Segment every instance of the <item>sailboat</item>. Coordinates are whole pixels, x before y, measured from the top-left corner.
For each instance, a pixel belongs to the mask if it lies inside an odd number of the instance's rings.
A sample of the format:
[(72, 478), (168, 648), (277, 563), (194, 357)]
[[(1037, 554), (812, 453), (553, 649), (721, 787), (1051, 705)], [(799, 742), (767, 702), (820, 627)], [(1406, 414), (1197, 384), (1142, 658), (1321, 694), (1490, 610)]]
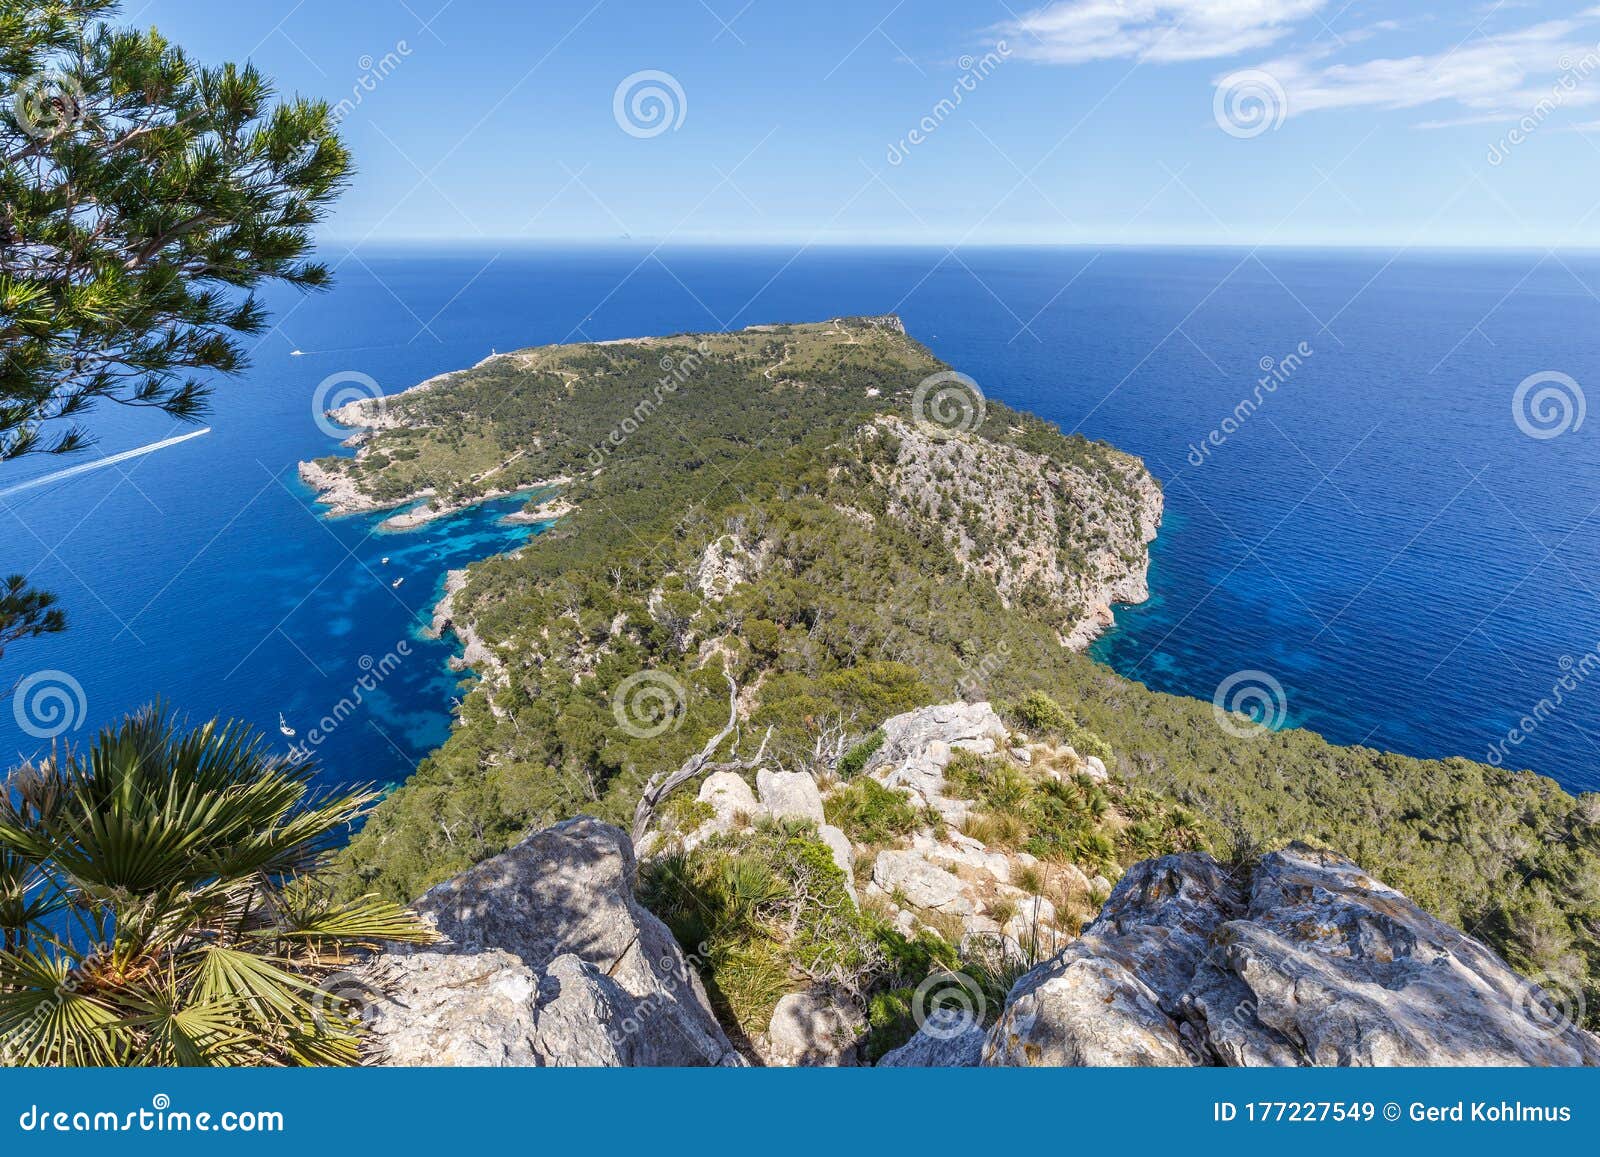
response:
[(398, 588), (403, 583), (404, 579), (403, 577), (397, 577), (391, 584), (391, 588)]
[(296, 735), (296, 730), (289, 726), (283, 713), (280, 710), (279, 719), (279, 730), (284, 736), (292, 738)]

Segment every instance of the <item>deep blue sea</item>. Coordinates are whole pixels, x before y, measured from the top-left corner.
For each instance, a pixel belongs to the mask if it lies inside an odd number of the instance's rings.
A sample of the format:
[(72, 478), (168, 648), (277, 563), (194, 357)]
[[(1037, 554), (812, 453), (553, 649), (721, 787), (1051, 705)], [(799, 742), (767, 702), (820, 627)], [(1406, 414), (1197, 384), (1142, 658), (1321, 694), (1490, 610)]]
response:
[[(913, 334), (995, 397), (1141, 455), (1166, 487), (1167, 517), (1154, 552), (1151, 602), (1119, 611), (1119, 627), (1096, 644), (1096, 657), (1155, 688), (1208, 699), (1235, 672), (1263, 671), (1283, 686), (1289, 724), (1409, 754), (1483, 757), (1498, 743), (1507, 766), (1530, 766), (1580, 790), (1600, 785), (1600, 672), (1586, 679), (1600, 633), (1600, 415), (1573, 428), (1574, 407), (1517, 423), (1513, 396), (1530, 374), (1567, 374), (1529, 386), (1525, 402), (1552, 388), (1572, 402), (1600, 383), (1600, 258), (1582, 255), (1105, 249), (662, 249), (329, 251), (338, 286), (326, 295), (271, 294), (276, 320), (243, 379), (220, 385), (207, 435), (140, 458), (0, 497), (1, 564), (59, 592), (72, 621), (68, 633), (13, 645), (0, 661), (0, 685), (66, 689), (63, 739), (75, 740), (158, 695), (194, 716), (243, 716), (281, 748), (278, 713), (302, 734), (375, 670), (388, 671), (316, 752), (331, 781), (397, 781), (447, 735), (458, 677), (446, 668), (451, 644), (420, 639), (447, 568), (516, 545), (533, 531), (500, 520), (520, 503), (510, 499), (410, 533), (376, 533), (376, 518), (320, 519), (294, 465), (338, 447), (315, 423), (310, 398), (330, 373), (364, 372), (390, 392), (516, 346), (898, 311)], [(102, 454), (126, 450), (185, 430), (164, 418), (112, 408), (94, 415)], [(45, 743), (19, 726), (13, 693), (0, 709), (0, 754), (27, 756)], [(1566, 675), (1561, 702), (1509, 747), (1504, 737)], [(0, 468), (0, 490), (68, 464), (37, 459)]]

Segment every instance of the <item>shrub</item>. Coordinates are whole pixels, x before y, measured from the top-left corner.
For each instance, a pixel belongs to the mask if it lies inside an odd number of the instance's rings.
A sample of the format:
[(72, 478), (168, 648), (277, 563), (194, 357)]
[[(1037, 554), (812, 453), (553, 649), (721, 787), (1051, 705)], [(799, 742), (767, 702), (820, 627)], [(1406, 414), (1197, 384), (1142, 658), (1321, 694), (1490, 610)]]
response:
[(1013, 918), (1017, 915), (1018, 909), (1015, 903), (1008, 899), (1001, 897), (990, 902), (988, 906), (988, 916), (1003, 927)]
[(945, 769), (945, 794), (951, 798), (978, 799), (986, 774), (984, 761), (973, 752), (963, 749), (955, 749)]
[(876, 993), (869, 998), (867, 1008), (868, 1033), (862, 1045), (868, 1063), (875, 1064), (886, 1054), (906, 1043), (917, 1031), (912, 1004), (915, 988), (907, 986)]
[(1064, 709), (1052, 698), (1040, 691), (1030, 691), (1009, 708), (1011, 717), (1030, 733), (1038, 735), (1063, 736), (1073, 722)]
[(876, 729), (863, 740), (851, 748), (840, 760), (836, 770), (838, 775), (842, 780), (849, 781), (861, 773), (870, 759), (882, 746), (886, 739), (885, 733), (880, 729)]
[(883, 786), (872, 778), (858, 779), (830, 795), (823, 805), (827, 821), (845, 832), (853, 842), (863, 844), (882, 844), (911, 833), (919, 826), (920, 816), (904, 793)]
[(884, 968), (885, 957), (874, 928), (849, 899), (844, 876), (809, 824), (767, 820), (742, 833), (716, 835), (690, 852), (661, 856), (642, 869), (639, 894), (643, 903), (665, 921), (681, 945), (696, 957), (715, 1009), (749, 1036), (766, 1031), (773, 1007), (798, 975), (862, 992)]
[(1024, 695), (1008, 708), (1009, 717), (1030, 733), (1057, 739), (1071, 746), (1079, 755), (1096, 757), (1108, 763), (1113, 757), (1112, 748), (1098, 735), (1084, 727), (1050, 696), (1035, 690)]
[(1071, 724), (1064, 735), (1065, 740), (1079, 755), (1096, 757), (1109, 765), (1114, 757), (1113, 748), (1095, 733), (1076, 724)]
[(682, 792), (669, 799), (660, 809), (660, 826), (664, 831), (686, 834), (694, 831), (707, 821), (715, 818), (715, 808), (708, 802), (700, 800), (687, 792)]

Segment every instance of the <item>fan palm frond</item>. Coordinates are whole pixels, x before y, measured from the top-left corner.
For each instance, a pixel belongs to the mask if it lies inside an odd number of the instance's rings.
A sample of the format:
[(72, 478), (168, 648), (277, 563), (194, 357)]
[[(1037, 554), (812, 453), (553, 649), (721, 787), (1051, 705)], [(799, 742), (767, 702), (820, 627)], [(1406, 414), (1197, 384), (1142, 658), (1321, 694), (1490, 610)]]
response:
[(67, 957), (46, 955), (29, 947), (0, 953), (0, 1057), (6, 1064), (83, 1066), (116, 1064), (127, 1044), (114, 1003), (104, 995), (82, 990)]
[(241, 723), (212, 721), (185, 731), (158, 704), (103, 730), (84, 754), (65, 749), (15, 771), (0, 799), (0, 1044), (23, 1064), (349, 1064), (358, 1058), (360, 1024), (318, 982), (337, 962), (387, 941), (426, 942), (436, 937), (412, 912), (374, 897), (338, 902), (314, 877), (336, 840), (380, 798), (368, 788), (318, 794), (313, 765), (292, 763), (271, 753), (259, 735)]

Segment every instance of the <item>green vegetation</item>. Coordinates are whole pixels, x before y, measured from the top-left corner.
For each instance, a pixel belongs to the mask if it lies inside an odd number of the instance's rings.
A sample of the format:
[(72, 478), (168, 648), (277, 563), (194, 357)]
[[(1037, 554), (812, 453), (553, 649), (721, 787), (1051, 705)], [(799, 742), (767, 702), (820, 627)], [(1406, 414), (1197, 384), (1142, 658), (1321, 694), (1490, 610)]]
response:
[[(846, 879), (810, 824), (767, 820), (743, 832), (714, 836), (690, 852), (659, 856), (641, 868), (640, 899), (664, 919), (699, 971), (720, 1019), (748, 1037), (765, 1032), (780, 997), (818, 984), (854, 998), (867, 1010), (869, 1030), (863, 1046), (872, 1061), (906, 1041), (916, 1030), (911, 1000), (916, 986), (933, 972), (960, 970), (979, 984), (991, 1013), (1002, 1007), (1005, 992), (1026, 961), (990, 959), (991, 945), (964, 956), (952, 942), (925, 931), (907, 938), (867, 908), (859, 911), (846, 894)], [(940, 1006), (940, 999), (932, 999), (924, 1011)]]
[(890, 963), (872, 926), (848, 899), (845, 877), (811, 826), (767, 821), (742, 834), (715, 836), (688, 853), (662, 855), (641, 870), (640, 899), (665, 921), (702, 970), (709, 994), (721, 1017), (750, 1034), (764, 1032), (778, 998), (800, 986), (801, 977), (857, 991), (870, 987)]
[(157, 708), (103, 731), (85, 756), (62, 752), (11, 773), (0, 799), (0, 1058), (7, 1064), (84, 1065), (339, 1065), (356, 1061), (359, 1023), (353, 1013), (371, 992), (340, 972), (350, 950), (389, 940), (424, 942), (432, 937), (411, 913), (370, 897), (338, 902), (312, 879), (330, 847), (376, 798), (364, 791), (317, 798), (311, 791), (314, 768), (284, 764), (242, 725), (210, 723), (183, 733)]
[[(1445, 919), (1481, 936), (1522, 969), (1588, 979), (1591, 1010), (1600, 1000), (1600, 796), (1570, 797), (1549, 780), (1457, 759), (1421, 760), (1330, 743), (1301, 730), (1238, 738), (1215, 726), (1210, 704), (1154, 693), (1059, 645), (1064, 609), (1046, 589), (1024, 583), (1006, 601), (988, 573), (963, 564), (947, 535), (946, 502), (965, 508), (968, 491), (953, 488), (921, 514), (885, 485), (916, 382), (940, 365), (892, 328), (861, 321), (712, 336), (694, 371), (635, 422), (633, 400), (654, 396), (666, 357), (679, 364), (696, 352), (695, 338), (531, 352), (537, 372), (519, 373), (514, 354), (415, 394), (420, 430), (379, 434), (374, 449), (423, 443), (448, 482), (453, 441), (480, 429), (534, 478), (568, 472), (576, 511), (520, 553), (476, 564), (456, 605), (499, 660), (465, 698), (457, 731), (377, 812), (339, 860), (344, 889), (406, 899), (538, 826), (580, 812), (626, 822), (644, 779), (694, 753), (726, 720), (726, 669), (751, 705), (745, 738), (771, 728), (774, 759), (849, 779), (870, 758), (856, 755), (887, 716), (916, 706), (982, 696), (1004, 704), (1020, 730), (1106, 761), (1119, 787), (1083, 785), (1064, 763), (1059, 787), (1014, 783), (1005, 771), (971, 784), (988, 835), (1009, 846), (1108, 864), (1195, 842), (1242, 854), (1300, 839), (1339, 850)], [(976, 472), (986, 443), (1039, 452), (1112, 492), (1128, 485), (1128, 458), (991, 401), (980, 429), (941, 442)], [(612, 694), (624, 678), (647, 668), (673, 676), (684, 690), (677, 728), (642, 740), (619, 728)], [(741, 581), (716, 585), (703, 564), (719, 554)], [(1062, 558), (1080, 542), (1061, 500)], [(1103, 793), (1116, 823), (1096, 826)], [(627, 420), (628, 436), (616, 447), (605, 440)]]
[[(506, 482), (580, 473), (565, 495), (578, 509), (525, 551), (476, 564), (455, 605), (502, 660), (489, 686), (467, 695), (455, 733), (376, 814), (342, 861), (356, 886), (403, 900), (503, 847), (531, 828), (581, 811), (624, 822), (649, 774), (687, 759), (725, 720), (724, 666), (743, 685), (762, 681), (751, 729), (774, 728), (771, 755), (790, 764), (813, 763), (824, 736), (841, 731), (861, 739), (885, 717), (951, 695), (963, 671), (949, 652), (923, 663), (918, 637), (931, 627), (945, 646), (957, 638), (967, 600), (978, 599), (983, 617), (1004, 611), (994, 587), (963, 569), (928, 526), (891, 519), (869, 456), (887, 453), (883, 438), (856, 437), (874, 415), (908, 412), (916, 384), (940, 365), (896, 329), (861, 321), (720, 335), (680, 338), (509, 354), (442, 381), (389, 408), (419, 427), (379, 433), (372, 447), (387, 454), (395, 439), (426, 439), (441, 470), (458, 436), (494, 436), (507, 457), (527, 446)], [(647, 667), (674, 677), (685, 690), (681, 725), (644, 739), (619, 727), (611, 692), (626, 678)], [(1110, 474), (1127, 468), (1127, 457), (1079, 438), (1042, 439), (1046, 423), (990, 405), (994, 437), (1052, 445), (1062, 465)], [(703, 555), (718, 541), (736, 558), (773, 557), (782, 563), (717, 599), (695, 581)], [(634, 399), (656, 397), (666, 363), (696, 367), (660, 404), (671, 408), (633, 423)], [(722, 658), (701, 665), (698, 650), (715, 639)], [(605, 452), (611, 430), (632, 429), (621, 447)]]
[(863, 740), (851, 748), (840, 760), (836, 768), (837, 775), (848, 782), (863, 771), (873, 755), (882, 747), (886, 737), (882, 729), (875, 729)]
[(5, 647), (19, 640), (64, 630), (66, 625), (64, 613), (56, 606), (58, 599), (53, 593), (40, 591), (28, 585), (26, 576), (18, 574), (0, 580), (0, 655), (3, 655)]
[(1023, 695), (1017, 703), (1001, 710), (1013, 724), (1036, 736), (1053, 740), (1070, 746), (1081, 756), (1093, 756), (1107, 762), (1113, 758), (1112, 748), (1103, 739), (1082, 726), (1050, 696), (1038, 690), (1032, 690)]
[[(313, 229), (344, 185), (350, 163), (325, 104), (297, 99), (274, 103), (271, 83), (251, 65), (202, 68), (155, 31), (118, 30), (106, 24), (119, 5), (112, 0), (51, 0), (47, 3), (7, 4), (0, 16), (0, 91), (0, 202), (6, 207), (0, 234), (0, 459), (81, 450), (92, 440), (78, 421), (100, 401), (151, 407), (188, 421), (202, 417), (209, 388), (199, 375), (238, 373), (247, 363), (242, 337), (262, 332), (267, 315), (251, 291), (270, 282), (312, 288), (327, 284), (328, 269), (310, 259)], [(13, 588), (0, 608), (0, 643), (63, 628), (62, 614)]]
[(825, 814), (828, 823), (843, 830), (854, 844), (884, 844), (911, 833), (925, 822), (904, 793), (890, 789), (869, 778), (856, 780), (829, 796), (825, 802)]
[(1186, 808), (1169, 803), (1147, 791), (1116, 781), (1100, 783), (1080, 771), (1081, 761), (1065, 750), (1051, 754), (1041, 747), (1034, 765), (1026, 770), (1004, 759), (982, 759), (967, 751), (955, 751), (946, 770), (946, 790), (952, 797), (973, 799), (980, 806), (962, 827), (965, 833), (994, 848), (1026, 852), (1048, 862), (1078, 865), (1089, 871), (1113, 874), (1140, 859), (1202, 847), (1205, 839), (1199, 818)]

